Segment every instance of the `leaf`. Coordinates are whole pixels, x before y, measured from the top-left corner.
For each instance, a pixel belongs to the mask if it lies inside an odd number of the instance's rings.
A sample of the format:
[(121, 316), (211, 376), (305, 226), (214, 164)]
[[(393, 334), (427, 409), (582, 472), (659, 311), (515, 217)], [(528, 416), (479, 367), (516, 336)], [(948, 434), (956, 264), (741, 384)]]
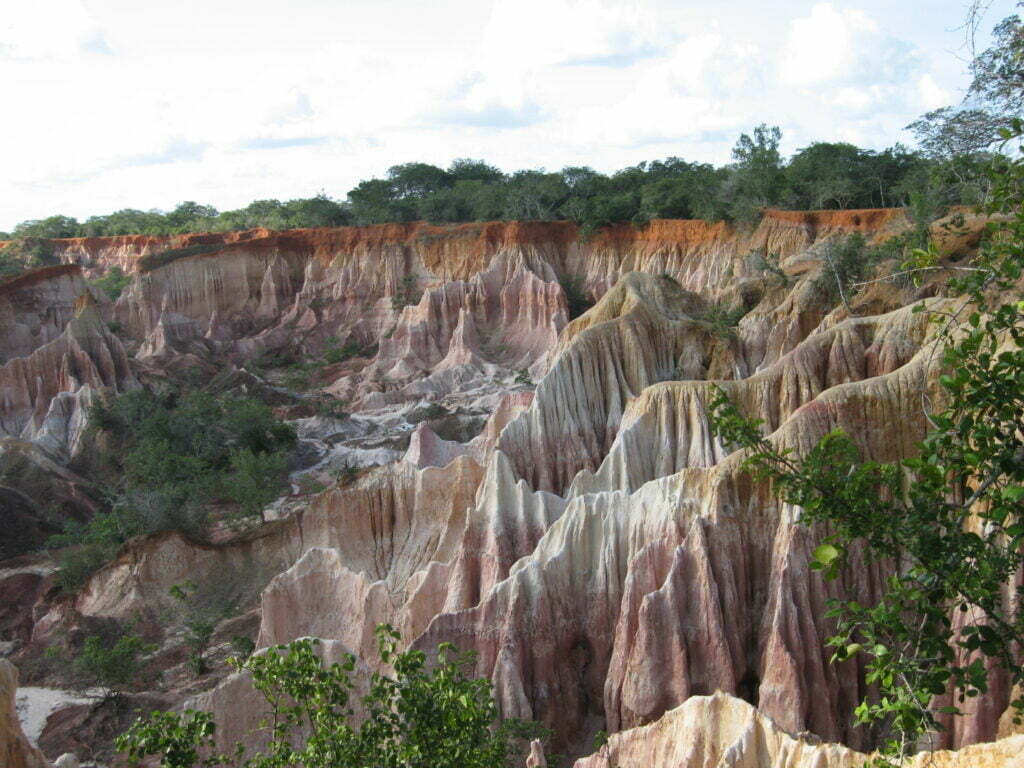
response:
[(824, 566), (828, 566), (840, 556), (840, 550), (831, 544), (826, 543), (817, 547), (814, 552), (814, 559)]
[(1014, 485), (1016, 486), (1010, 486), (1003, 489), (1002, 494), (1008, 501), (1015, 502), (1024, 498), (1024, 486)]

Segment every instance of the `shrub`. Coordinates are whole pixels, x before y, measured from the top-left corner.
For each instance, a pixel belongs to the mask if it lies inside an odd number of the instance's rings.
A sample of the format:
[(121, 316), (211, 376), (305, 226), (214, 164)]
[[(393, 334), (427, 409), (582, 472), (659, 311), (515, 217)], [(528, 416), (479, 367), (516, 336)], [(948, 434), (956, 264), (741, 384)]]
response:
[(47, 542), (51, 548), (71, 547), (60, 555), (60, 582), (67, 591), (78, 589), (95, 569), (114, 556), (121, 545), (131, 537), (176, 529), (197, 540), (206, 537), (209, 503), (221, 497), (231, 498), (252, 515), (256, 504), (279, 493), (285, 481), (288, 456), (296, 440), (294, 429), (277, 419), (266, 405), (254, 399), (211, 395), (202, 391), (185, 393), (170, 391), (160, 394), (138, 389), (95, 404), (90, 412), (90, 429), (105, 432), (116, 446), (106, 454), (109, 492), (108, 507), (86, 523), (68, 522), (65, 531)]
[(132, 282), (132, 277), (124, 272), (120, 267), (113, 266), (107, 274), (90, 282), (92, 286), (104, 292), (112, 301), (116, 301), (123, 291)]
[(713, 335), (728, 339), (737, 339), (736, 329), (740, 320), (745, 315), (747, 310), (743, 306), (731, 309), (721, 303), (709, 303), (697, 318), (708, 325)]
[(406, 306), (415, 304), (418, 300), (415, 295), (416, 283), (416, 278), (412, 275), (405, 275), (400, 281), (395, 293), (392, 296), (392, 309), (397, 312), (402, 310)]
[(363, 344), (355, 339), (349, 339), (345, 343), (340, 345), (336, 342), (323, 353), (322, 359), (325, 364), (335, 364), (349, 360), (358, 357), (369, 357), (377, 353), (377, 344)]
[(179, 604), (185, 631), (185, 643), (189, 650), (187, 666), (195, 677), (204, 674), (207, 670), (204, 655), (212, 639), (217, 624), (236, 610), (240, 600), (238, 586), (230, 579), (219, 579), (199, 587), (193, 581), (172, 586), (169, 593)]
[(334, 471), (336, 480), (339, 486), (344, 487), (350, 485), (357, 480), (361, 472), (361, 468), (357, 465), (345, 459)]
[(241, 516), (248, 517), (258, 515), (265, 522), (264, 511), (265, 507), (278, 496), (283, 483), (287, 475), (287, 457), (281, 452), (266, 453), (255, 453), (247, 447), (232, 453), (230, 457), (231, 472), (225, 478), (226, 495), (238, 505)]
[[(378, 629), (381, 662), (395, 670), (394, 677), (378, 673), (372, 675), (368, 692), (360, 701), (367, 719), (355, 723), (352, 703), (354, 655), (325, 668), (316, 653), (317, 640), (302, 639), (250, 657), (237, 665), (251, 674), (254, 687), (265, 698), (270, 712), (269, 742), (259, 755), (247, 757), (246, 764), (273, 768), (302, 765), (306, 768), (364, 768), (368, 766), (403, 766), (428, 768), (503, 768), (522, 764), (521, 740), (542, 734), (538, 726), (511, 719), (500, 723), (490, 681), (468, 677), (472, 656), (458, 653), (450, 644), (439, 645), (435, 663), (428, 664), (423, 651), (396, 651), (397, 632), (384, 625)], [(215, 753), (215, 725), (210, 714), (187, 709), (184, 713), (155, 712), (146, 719), (139, 719), (115, 743), (133, 761), (159, 755), (161, 768), (187, 768), (242, 763), (246, 749), (239, 743), (234, 760)]]
[(122, 634), (112, 643), (109, 637), (93, 635), (86, 638), (81, 651), (74, 659), (74, 666), (89, 682), (106, 688), (109, 692), (118, 693), (131, 687), (139, 673), (139, 656), (153, 649), (141, 639), (131, 634)]
[(855, 283), (863, 280), (869, 266), (865, 256), (866, 242), (863, 236), (857, 231), (835, 242), (826, 245), (823, 256), (824, 263), (821, 274), (815, 279), (815, 284), (831, 306), (840, 301), (847, 305), (850, 297), (856, 292)]
[(249, 657), (255, 651), (255, 641), (250, 637), (242, 635), (234, 635), (231, 640), (231, 644), (239, 659), (243, 661)]

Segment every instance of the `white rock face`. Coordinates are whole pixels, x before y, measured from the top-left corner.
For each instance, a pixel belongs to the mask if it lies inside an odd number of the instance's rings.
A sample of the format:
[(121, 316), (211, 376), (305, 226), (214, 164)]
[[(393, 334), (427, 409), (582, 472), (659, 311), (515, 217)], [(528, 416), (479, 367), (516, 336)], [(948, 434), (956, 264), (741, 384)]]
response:
[[(576, 768), (735, 768), (861, 768), (869, 757), (840, 745), (823, 743), (819, 740), (793, 737), (747, 703), (721, 693), (710, 696), (694, 696), (650, 725), (612, 735), (606, 744), (592, 756), (576, 761)], [(920, 753), (908, 762), (906, 768), (1017, 768), (1024, 765), (1024, 736), (1015, 736), (992, 744), (977, 745), (957, 752)]]

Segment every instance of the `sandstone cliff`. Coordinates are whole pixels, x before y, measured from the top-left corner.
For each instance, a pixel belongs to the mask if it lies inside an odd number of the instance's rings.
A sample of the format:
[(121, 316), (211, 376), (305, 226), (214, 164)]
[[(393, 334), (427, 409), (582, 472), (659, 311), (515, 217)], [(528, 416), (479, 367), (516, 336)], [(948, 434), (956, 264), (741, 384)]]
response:
[[(69, 604), (39, 605), (30, 640), (39, 647), (72, 617), (119, 619), (168, 608), (168, 588), (184, 579), (233, 579), (248, 605), (258, 603), (258, 647), (312, 634), (325, 640), (328, 655), (351, 651), (373, 658), (373, 626), (393, 622), (413, 646), (428, 650), (443, 640), (477, 652), (477, 673), (491, 679), (503, 714), (538, 719), (553, 729), (556, 750), (583, 756), (598, 729), (613, 733), (609, 745), (577, 766), (854, 766), (872, 736), (852, 726), (852, 710), (866, 689), (856, 662), (833, 666), (823, 645), (832, 628), (824, 616), (829, 596), (872, 601), (887, 574), (884, 564), (855, 562), (837, 582), (825, 582), (807, 564), (820, 534), (740, 470), (741, 458), (712, 436), (705, 407), (712, 382), (725, 388), (777, 443), (802, 452), (835, 427), (849, 431), (869, 459), (894, 460), (910, 455), (926, 426), (921, 397), (935, 388), (932, 328), (907, 305), (922, 297), (941, 307), (940, 281), (920, 288), (882, 284), (859, 293), (849, 308), (830, 306), (818, 279), (823, 252), (849, 231), (880, 242), (907, 224), (899, 211), (769, 212), (752, 231), (703, 222), (656, 221), (642, 230), (618, 226), (584, 242), (567, 223), (493, 223), (438, 227), (422, 224), (162, 238), (113, 238), (56, 242), (62, 258), (93, 275), (117, 265), (136, 276), (117, 302), (93, 303), (77, 267), (62, 268), (38, 282), (22, 303), (37, 313), (3, 350), (4, 430), (72, 453), (88, 392), (135, 387), (139, 378), (185, 365), (209, 371), (286, 353), (314, 357), (342, 341), (357, 343), (359, 355), (319, 368), (311, 387), (316, 396), (344, 402), (345, 418), (309, 417), (297, 423), (324, 466), (334, 454), (375, 467), (354, 480), (284, 501), (282, 519), (229, 541), (200, 546), (172, 534), (132, 543)], [(256, 724), (261, 709), (245, 678), (235, 676), (195, 701), (214, 710), (224, 746)], [(950, 747), (996, 738), (1010, 692), (996, 680), (987, 699), (943, 738)], [(570, 322), (565, 285), (581, 284), (595, 306)], [(279, 392), (284, 378), (270, 369), (259, 384)], [(43, 320), (44, 283), (59, 309)], [(428, 423), (418, 415), (430, 405), (448, 415)], [(723, 306), (743, 315), (734, 326), (721, 321)], [(991, 761), (1008, 743), (973, 753)], [(817, 746), (797, 732), (845, 745)]]
[(18, 671), (9, 661), (0, 659), (0, 764), (6, 768), (48, 768), (49, 764), (39, 750), (32, 746), (22, 732), (15, 707), (15, 697), (18, 685)]

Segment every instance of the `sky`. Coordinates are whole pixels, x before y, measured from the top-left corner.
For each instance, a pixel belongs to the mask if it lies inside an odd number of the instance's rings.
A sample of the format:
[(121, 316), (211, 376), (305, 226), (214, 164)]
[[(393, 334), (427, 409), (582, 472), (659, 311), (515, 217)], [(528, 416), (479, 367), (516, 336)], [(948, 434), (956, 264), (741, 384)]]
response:
[[(739, 134), (762, 122), (780, 126), (787, 155), (814, 141), (847, 141), (873, 150), (913, 139), (902, 128), (926, 111), (959, 101), (967, 83), (963, 25), (967, 0), (873, 0), (817, 2), (738, 0), (86, 0), (6, 0), (0, 10), (0, 231), (21, 221), (59, 213), (83, 219), (122, 208), (169, 209), (187, 199), (226, 210), (257, 199), (307, 197), (321, 192), (340, 199), (360, 180), (383, 175), (391, 165), (418, 160), (444, 166), (459, 157), (482, 158), (505, 170), (588, 165), (603, 172), (666, 156), (724, 164)], [(984, 30), (1014, 11), (1014, 0), (993, 0)]]

